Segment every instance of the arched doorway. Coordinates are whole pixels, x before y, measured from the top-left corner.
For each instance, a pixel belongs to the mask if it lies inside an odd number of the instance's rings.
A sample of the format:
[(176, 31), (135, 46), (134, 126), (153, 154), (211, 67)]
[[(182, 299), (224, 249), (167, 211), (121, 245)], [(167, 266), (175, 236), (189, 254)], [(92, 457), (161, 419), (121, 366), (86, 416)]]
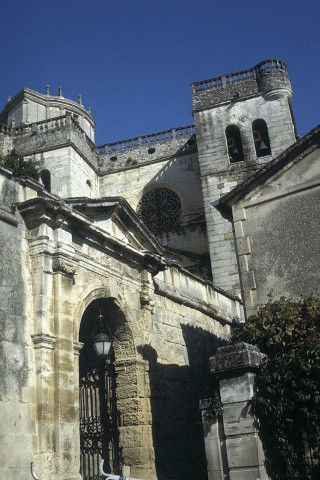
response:
[[(84, 480), (100, 480), (99, 464), (102, 457), (105, 461), (104, 470), (109, 472), (120, 473), (120, 461), (118, 431), (118, 415), (116, 406), (114, 356), (112, 346), (109, 358), (99, 358), (93, 349), (93, 335), (100, 323), (109, 328), (112, 334), (114, 330), (116, 318), (119, 314), (112, 298), (107, 299), (96, 299), (86, 308), (81, 321), (79, 336), (79, 341), (83, 343), (83, 347), (80, 352), (79, 367), (80, 425), (80, 472)], [(99, 319), (100, 312), (103, 318)]]

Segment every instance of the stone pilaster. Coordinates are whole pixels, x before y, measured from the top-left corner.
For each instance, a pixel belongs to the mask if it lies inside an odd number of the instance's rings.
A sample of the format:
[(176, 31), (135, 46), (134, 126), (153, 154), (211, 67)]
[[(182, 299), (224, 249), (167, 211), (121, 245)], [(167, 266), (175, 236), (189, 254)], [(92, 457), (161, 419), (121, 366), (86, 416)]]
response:
[(38, 425), (38, 454), (36, 462), (38, 471), (53, 471), (54, 467), (54, 452), (52, 447), (54, 444), (54, 353), (56, 337), (48, 334), (40, 333), (32, 336), (35, 352), (36, 376), (37, 409)]

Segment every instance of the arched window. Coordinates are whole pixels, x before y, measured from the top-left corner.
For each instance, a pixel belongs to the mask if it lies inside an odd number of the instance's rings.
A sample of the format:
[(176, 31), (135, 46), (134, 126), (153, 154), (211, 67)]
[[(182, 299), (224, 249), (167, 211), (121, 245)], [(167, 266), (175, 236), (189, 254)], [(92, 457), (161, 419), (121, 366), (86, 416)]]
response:
[(253, 135), (255, 146), (257, 157), (261, 157), (266, 156), (271, 154), (270, 142), (269, 139), (268, 130), (266, 122), (262, 119), (257, 119), (252, 123), (252, 127)]
[(239, 128), (235, 125), (229, 125), (226, 129), (226, 137), (230, 163), (241, 162), (239, 161), (244, 161), (244, 158), (242, 145), (240, 132)]
[(40, 177), (45, 189), (50, 193), (51, 191), (51, 174), (49, 170), (42, 170), (40, 173)]

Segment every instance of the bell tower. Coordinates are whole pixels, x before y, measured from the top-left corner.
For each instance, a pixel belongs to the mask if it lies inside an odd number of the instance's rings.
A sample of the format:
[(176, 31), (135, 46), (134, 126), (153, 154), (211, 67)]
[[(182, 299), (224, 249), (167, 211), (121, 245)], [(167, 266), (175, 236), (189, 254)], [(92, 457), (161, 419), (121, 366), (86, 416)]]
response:
[[(213, 282), (218, 286), (236, 295), (240, 292), (236, 253), (234, 249), (232, 227), (211, 204), (253, 173), (265, 163), (270, 161), (281, 153), (296, 140), (296, 131), (291, 106), (291, 98), (292, 92), (285, 62), (279, 59), (271, 59), (262, 62), (252, 68), (191, 84), (192, 91), (193, 113), (196, 129), (201, 181), (207, 226)], [(241, 248), (249, 250), (250, 246), (244, 237)]]

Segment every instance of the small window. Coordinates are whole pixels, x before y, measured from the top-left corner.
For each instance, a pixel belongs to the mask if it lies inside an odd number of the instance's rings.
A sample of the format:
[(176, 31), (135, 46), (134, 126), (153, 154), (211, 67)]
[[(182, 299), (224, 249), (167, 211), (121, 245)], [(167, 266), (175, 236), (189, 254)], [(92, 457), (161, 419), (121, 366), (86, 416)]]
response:
[(252, 124), (253, 138), (254, 140), (257, 157), (261, 157), (271, 155), (271, 151), (269, 138), (267, 124), (263, 119), (256, 119)]
[(49, 170), (42, 170), (40, 173), (41, 182), (43, 183), (45, 189), (50, 193), (51, 191), (51, 174)]
[(242, 145), (240, 132), (239, 128), (235, 125), (229, 125), (226, 129), (226, 134), (227, 146), (229, 155), (230, 163), (232, 163), (244, 161), (244, 157)]

